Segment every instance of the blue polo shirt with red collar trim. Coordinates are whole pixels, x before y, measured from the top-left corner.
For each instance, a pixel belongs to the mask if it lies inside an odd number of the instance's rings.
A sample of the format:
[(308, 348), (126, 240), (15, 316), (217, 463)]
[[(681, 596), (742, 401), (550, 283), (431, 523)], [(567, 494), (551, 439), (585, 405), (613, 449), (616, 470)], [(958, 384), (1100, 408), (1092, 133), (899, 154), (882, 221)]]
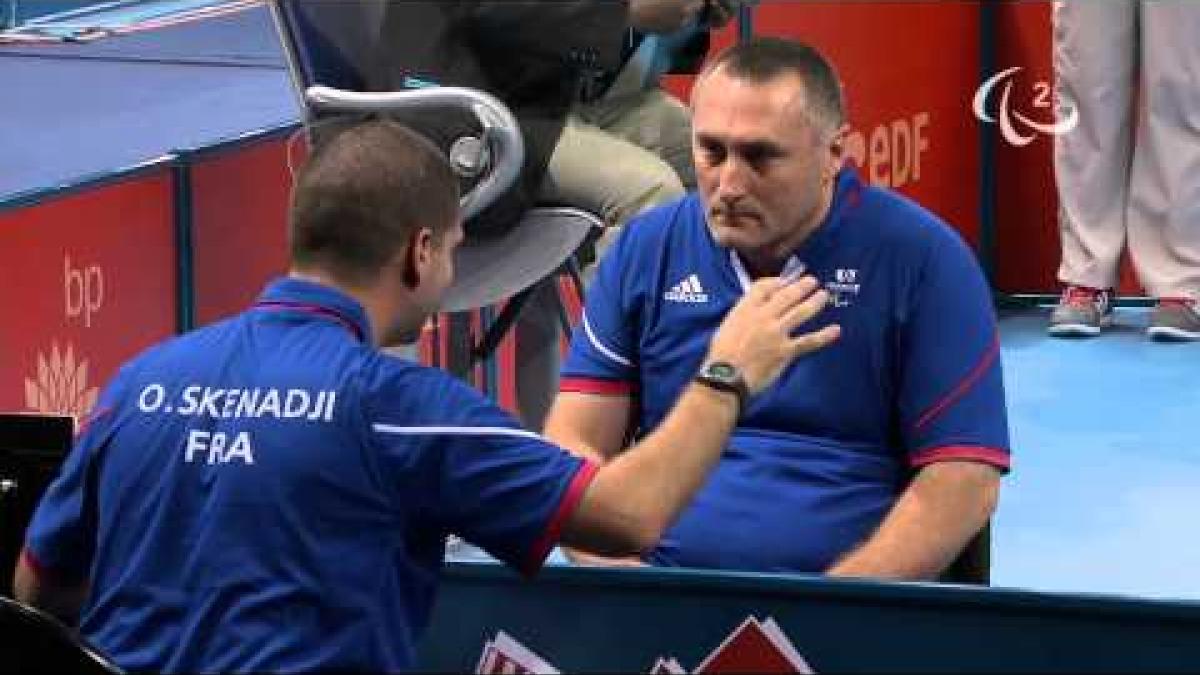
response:
[[(894, 192), (863, 185), (851, 168), (838, 175), (834, 200), (827, 218), (792, 256), (787, 269), (812, 273), (832, 295), (831, 305), (802, 330), (838, 323), (843, 328), (840, 341), (789, 366), (776, 384), (749, 403), (718, 466), (697, 497), (646, 559), (657, 564), (817, 574), (873, 533), (916, 469), (939, 460), (973, 460), (1008, 470), (1009, 444), (996, 322), (989, 289), (973, 255), (955, 231), (920, 206)], [(695, 194), (635, 218), (602, 260), (562, 372), (562, 391), (632, 396), (637, 435), (656, 429), (700, 366), (713, 332), (751, 282), (736, 254), (712, 240), (701, 201)]]
[(165, 671), (285, 671), (327, 669), (390, 671), (412, 667), (415, 643), (429, 619), (448, 533), (457, 533), (526, 573), (537, 571), (596, 469), (525, 429), (477, 392), (446, 374), (384, 354), (370, 345), (366, 313), (356, 301), (330, 288), (295, 278), (271, 283), (254, 307), (238, 316), (154, 347), (124, 366), (105, 391), (55, 482), (49, 488), (29, 527), (25, 555), (35, 570), (58, 583), (91, 582), (81, 622), (81, 633), (126, 669)]

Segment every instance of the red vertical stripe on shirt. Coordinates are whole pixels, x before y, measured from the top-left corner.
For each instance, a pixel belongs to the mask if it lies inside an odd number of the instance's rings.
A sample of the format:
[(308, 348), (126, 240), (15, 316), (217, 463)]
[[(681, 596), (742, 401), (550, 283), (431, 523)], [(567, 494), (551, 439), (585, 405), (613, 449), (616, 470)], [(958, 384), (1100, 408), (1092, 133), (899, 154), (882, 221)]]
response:
[(546, 557), (559, 540), (563, 528), (567, 520), (574, 512), (599, 469), (597, 464), (584, 460), (567, 489), (556, 511), (542, 536), (534, 543), (527, 556), (521, 571), (528, 576), (534, 575), (541, 567)]

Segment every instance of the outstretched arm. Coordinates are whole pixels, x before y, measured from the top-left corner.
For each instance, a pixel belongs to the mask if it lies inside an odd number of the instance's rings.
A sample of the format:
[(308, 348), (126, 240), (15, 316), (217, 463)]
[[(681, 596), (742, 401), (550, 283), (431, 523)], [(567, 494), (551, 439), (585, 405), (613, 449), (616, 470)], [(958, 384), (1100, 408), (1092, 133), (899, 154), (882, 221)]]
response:
[(996, 509), (1001, 472), (991, 465), (969, 461), (942, 461), (928, 465), (919, 471), (874, 534), (832, 566), (827, 572), (831, 576), (872, 577), (905, 580), (934, 580), (947, 568), (975, 534), (981, 530)]
[[(626, 394), (605, 395), (571, 392), (561, 392), (556, 398), (545, 424), (544, 436), (574, 453), (588, 458), (600, 465), (605, 464), (622, 450), (632, 414), (632, 399)], [(571, 561), (578, 564), (618, 566), (622, 565), (635, 566), (643, 564), (638, 557), (609, 557), (596, 555), (565, 547), (564, 552)]]

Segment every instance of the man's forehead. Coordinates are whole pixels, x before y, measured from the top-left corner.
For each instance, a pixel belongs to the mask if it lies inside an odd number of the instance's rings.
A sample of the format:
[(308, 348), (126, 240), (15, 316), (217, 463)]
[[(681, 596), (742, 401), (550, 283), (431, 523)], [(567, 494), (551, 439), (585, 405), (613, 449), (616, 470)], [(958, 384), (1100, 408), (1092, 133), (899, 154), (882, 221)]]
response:
[(697, 86), (703, 87), (694, 100), (693, 117), (700, 119), (707, 117), (711, 114), (720, 115), (739, 110), (754, 111), (753, 118), (773, 113), (781, 117), (805, 119), (806, 95), (803, 82), (798, 75), (786, 74), (761, 82), (726, 75), (721, 71), (716, 71)]
[(729, 72), (727, 68), (718, 68), (696, 83), (703, 93), (715, 93), (717, 98), (727, 98), (731, 96), (743, 96), (786, 103), (791, 102), (803, 102), (805, 98), (805, 83), (802, 76), (795, 72), (782, 72), (766, 79), (749, 78)]
[(724, 87), (721, 82), (709, 82), (718, 85), (711, 90), (714, 95), (709, 101), (700, 100), (693, 111), (693, 127), (697, 138), (726, 143), (786, 143), (802, 137), (811, 126), (805, 108), (802, 89), (794, 84), (778, 84), (738, 81), (737, 87)]

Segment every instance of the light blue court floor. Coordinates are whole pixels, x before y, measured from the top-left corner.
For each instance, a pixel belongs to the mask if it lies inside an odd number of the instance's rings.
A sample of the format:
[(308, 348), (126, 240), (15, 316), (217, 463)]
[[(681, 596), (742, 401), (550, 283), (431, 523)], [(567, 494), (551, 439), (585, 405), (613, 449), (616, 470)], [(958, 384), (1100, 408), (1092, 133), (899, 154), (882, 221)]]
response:
[(1048, 337), (1044, 331), (1048, 308), (1001, 313), (1002, 345), (1015, 467), (1004, 483), (993, 535), (993, 585), (1057, 591), (1115, 593), (1146, 597), (1200, 600), (1200, 343), (1176, 344), (1152, 343), (1143, 336), (1148, 309), (1118, 308), (1116, 327), (1095, 339), (1065, 340)]

